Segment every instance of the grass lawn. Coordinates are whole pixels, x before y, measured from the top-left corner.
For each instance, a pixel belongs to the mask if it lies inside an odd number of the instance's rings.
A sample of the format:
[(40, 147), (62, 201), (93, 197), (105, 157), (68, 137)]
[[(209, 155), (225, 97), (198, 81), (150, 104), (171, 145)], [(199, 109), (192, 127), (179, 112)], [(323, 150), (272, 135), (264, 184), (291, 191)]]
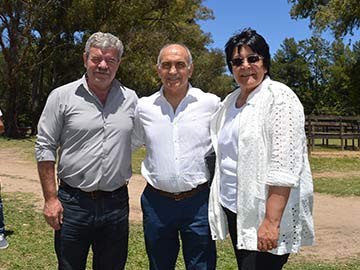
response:
[[(0, 251), (0, 269), (3, 270), (52, 270), (56, 269), (56, 258), (53, 246), (53, 232), (44, 220), (42, 214), (34, 211), (34, 202), (30, 193), (4, 193), (3, 198), (7, 229), (8, 238), (10, 245), (8, 249)], [(130, 223), (129, 255), (127, 265), (127, 270), (143, 270), (148, 269), (148, 264), (143, 239), (142, 225), (139, 223)], [(286, 270), (359, 270), (360, 260), (344, 262), (340, 264), (304, 263), (299, 263), (296, 259), (296, 255), (291, 255), (289, 262), (286, 266)], [(217, 241), (218, 262), (217, 269), (222, 270), (236, 270), (236, 264), (235, 259), (230, 241)], [(177, 269), (184, 269), (184, 264), (181, 255), (177, 263)], [(91, 269), (91, 257), (90, 255), (87, 269)], [(294, 261), (291, 257), (294, 256)]]
[[(0, 251), (0, 270), (15, 270), (17, 269), (26, 270), (30, 269), (43, 270), (47, 269), (52, 270), (57, 268), (56, 262), (56, 258), (53, 246), (53, 232), (45, 222), (42, 214), (34, 211), (34, 202), (31, 193), (3, 193), (4, 209), (6, 220), (8, 238), (10, 245), (8, 249)], [(343, 178), (325, 177), (314, 179), (315, 192), (327, 193), (339, 196), (360, 196), (360, 177), (352, 177)], [(144, 246), (142, 227), (140, 223), (132, 223), (130, 227), (129, 254), (127, 266), (127, 270), (143, 270), (148, 269), (148, 265), (147, 258)], [(313, 172), (360, 172), (360, 158), (353, 157), (349, 158), (337, 158), (311, 157), (310, 160)], [(295, 258), (298, 255), (291, 255), (288, 263), (285, 268), (287, 270), (360, 270), (360, 259), (347, 261), (336, 264), (310, 263), (303, 263)], [(236, 269), (236, 264), (235, 259), (230, 241), (217, 241), (218, 263), (217, 270), (231, 270)], [(33, 149), (34, 139), (18, 140), (9, 140), (0, 137), (0, 148), (13, 148), (15, 153), (19, 153), (27, 159), (34, 161), (33, 154)], [(145, 153), (145, 149), (141, 149), (133, 155), (133, 167), (134, 173), (139, 173), (141, 161)], [(177, 269), (184, 269), (184, 264), (181, 255), (177, 263)], [(87, 270), (91, 269), (90, 256)]]

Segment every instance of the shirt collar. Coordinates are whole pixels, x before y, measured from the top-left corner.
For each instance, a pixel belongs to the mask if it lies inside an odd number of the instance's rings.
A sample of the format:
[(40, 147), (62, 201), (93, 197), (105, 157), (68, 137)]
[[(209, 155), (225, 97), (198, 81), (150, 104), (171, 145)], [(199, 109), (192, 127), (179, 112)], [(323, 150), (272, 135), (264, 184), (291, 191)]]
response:
[[(123, 98), (125, 98), (124, 87), (121, 82), (116, 79), (114, 79), (111, 84), (111, 87), (109, 91), (108, 98), (112, 95), (116, 93), (118, 92), (116, 90), (118, 89)], [(82, 84), (85, 90), (92, 96), (97, 98), (95, 94), (91, 90), (88, 85), (87, 80), (87, 74), (85, 73), (81, 78)]]
[[(188, 84), (188, 89), (185, 97), (189, 95), (194, 95), (193, 91), (194, 92), (192, 85), (189, 83)], [(165, 98), (164, 93), (164, 86), (162, 85), (160, 89), (160, 95)]]
[[(188, 87), (188, 89), (186, 94), (184, 98), (185, 99), (186, 99), (191, 96), (194, 97), (196, 97), (196, 91), (189, 82)], [(162, 98), (166, 99), (164, 95), (164, 86), (161, 86), (159, 93), (159, 97)]]
[[(124, 86), (121, 82), (116, 79), (114, 79), (111, 84), (110, 91), (112, 91), (114, 89), (119, 89), (124, 90)], [(89, 87), (87, 81), (87, 74), (85, 73), (81, 78), (82, 83), (85, 89), (91, 93), (92, 93), (92, 92)]]
[(87, 79), (85, 78), (87, 78), (87, 74), (85, 73), (81, 78), (82, 84), (85, 89), (89, 92), (91, 93), (90, 89), (89, 88), (87, 83)]

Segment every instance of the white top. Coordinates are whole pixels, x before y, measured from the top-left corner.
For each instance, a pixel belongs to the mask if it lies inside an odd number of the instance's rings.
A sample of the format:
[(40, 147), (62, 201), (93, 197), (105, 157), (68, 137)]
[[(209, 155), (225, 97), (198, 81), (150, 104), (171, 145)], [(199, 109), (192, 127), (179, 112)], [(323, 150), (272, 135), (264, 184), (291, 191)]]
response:
[(134, 148), (144, 144), (146, 145), (146, 155), (141, 167), (141, 172), (145, 179), (154, 187), (161, 190), (174, 193), (186, 191), (190, 190), (207, 181), (208, 173), (204, 159), (205, 154), (211, 150), (210, 129), (210, 121), (211, 117), (218, 108), (220, 104), (220, 100), (216, 95), (204, 92), (199, 89), (190, 86), (189, 90), (174, 112), (173, 108), (163, 95), (163, 89), (150, 96), (139, 99), (138, 105), (135, 111), (135, 127), (132, 142)]
[(2, 113), (0, 109), (0, 118), (2, 115)]
[(237, 190), (236, 192), (237, 185), (236, 174), (237, 164), (238, 150), (237, 146), (238, 138), (239, 122), (240, 114), (242, 110), (243, 106), (240, 108), (236, 108), (236, 99), (229, 109), (225, 117), (224, 124), (222, 128), (219, 132), (218, 145), (218, 155), (220, 163), (220, 171), (221, 175), (220, 188), (220, 201), (221, 205), (225, 207), (235, 213), (236, 213), (236, 198)]
[[(304, 118), (303, 107), (293, 91), (284, 84), (274, 81), (267, 77), (249, 96), (240, 115), (237, 146), (238, 150), (237, 183), (237, 249), (257, 250), (257, 231), (264, 217), (267, 195), (269, 186), (284, 186), (291, 187), (290, 196), (281, 220), (278, 248), (270, 251), (274, 254), (296, 253), (303, 245), (312, 245), (314, 241), (314, 228), (312, 215), (313, 203), (313, 185), (306, 145), (306, 138), (304, 128)], [(209, 220), (213, 239), (225, 239), (228, 231), (226, 216), (219, 202), (220, 186), (220, 180), (219, 159), (217, 159), (214, 179), (211, 188), (209, 203)], [(226, 97), (222, 107), (213, 118), (211, 124), (211, 134), (215, 152), (219, 154), (218, 141), (219, 131), (223, 127), (226, 114), (242, 90), (238, 89)]]

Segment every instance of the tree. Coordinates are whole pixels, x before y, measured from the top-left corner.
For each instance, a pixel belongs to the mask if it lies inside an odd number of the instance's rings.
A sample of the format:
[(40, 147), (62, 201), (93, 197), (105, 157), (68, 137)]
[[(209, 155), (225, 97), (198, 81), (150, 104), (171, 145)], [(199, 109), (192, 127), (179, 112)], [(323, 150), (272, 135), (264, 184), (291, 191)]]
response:
[[(65, 80), (59, 79), (58, 73), (59, 64), (68, 58), (66, 53), (71, 53), (73, 41), (69, 42), (73, 37), (74, 30), (68, 31), (70, 22), (74, 22), (75, 20), (66, 20), (66, 8), (71, 1), (39, 0), (21, 0), (19, 1), (14, 0), (4, 1), (0, 7), (0, 31), (1, 35), (0, 42), (1, 51), (4, 58), (5, 65), (2, 69), (6, 74), (5, 79), (6, 83), (4, 86), (5, 111), (6, 135), (10, 137), (19, 137), (18, 123), (23, 124), (31, 123), (33, 128), (33, 133), (36, 133), (35, 129), (40, 112), (42, 108), (40, 100), (44, 100), (47, 93), (44, 89), (54, 85), (54, 81), (60, 83)], [(69, 73), (68, 69), (64, 68), (63, 71)]]
[(224, 62), (221, 51), (209, 51), (206, 47), (211, 41), (210, 34), (203, 33), (196, 21), (212, 19), (212, 11), (201, 5), (202, 0), (101, 0), (10, 0), (2, 2), (0, 9), (0, 43), (2, 55), (5, 65), (0, 67), (0, 71), (4, 76), (4, 90), (0, 92), (0, 98), (5, 105), (6, 136), (18, 137), (18, 123), (32, 126), (32, 133), (35, 134), (37, 122), (49, 92), (56, 87), (80, 77), (84, 72), (82, 57), (84, 43), (91, 33), (98, 31), (110, 32), (120, 37), (126, 48), (118, 74), (123, 83), (138, 92), (139, 96), (151, 94), (160, 85), (154, 67), (160, 48), (167, 43), (178, 42), (186, 44), (193, 54), (195, 65), (201, 68), (192, 80), (206, 91), (222, 92), (229, 87), (219, 84), (219, 81), (231, 84), (226, 75), (221, 75), (224, 69)]
[(306, 114), (356, 115), (360, 115), (360, 101), (359, 94), (360, 89), (358, 85), (360, 56), (359, 42), (354, 43), (354, 51), (352, 51), (349, 45), (345, 45), (342, 40), (338, 40), (331, 43), (323, 39), (316, 35), (311, 38), (297, 42), (293, 38), (285, 39), (279, 50), (275, 54), (271, 63), (271, 76), (276, 80), (283, 82), (294, 90), (303, 104)]
[(205, 90), (206, 91), (214, 93), (223, 98), (224, 98), (231, 89), (231, 85), (233, 80), (232, 76), (223, 75), (225, 71), (224, 62), (224, 57), (221, 51), (217, 49), (204, 53), (204, 52), (199, 55), (194, 55), (195, 59), (194, 64), (195, 68), (191, 79), (191, 83), (195, 86)]
[(360, 94), (359, 96), (360, 90), (359, 78), (360, 62), (360, 41), (358, 41), (354, 43), (353, 48), (353, 64), (349, 69), (349, 74), (351, 86), (349, 88), (349, 96), (350, 104), (349, 106), (352, 111), (352, 114), (359, 115), (360, 115)]
[[(359, 29), (360, 25), (360, 6), (358, 0), (287, 0), (292, 4), (291, 13), (292, 18), (297, 19), (310, 18), (310, 28), (314, 29), (314, 36), (306, 42), (307, 60), (311, 66), (314, 77), (314, 92), (316, 88), (318, 102), (316, 106), (315, 112), (320, 113), (345, 114), (359, 114), (360, 112), (358, 104), (359, 100), (358, 96), (359, 88), (357, 83), (360, 79), (358, 53), (358, 41), (353, 45), (354, 51), (353, 53), (349, 47), (343, 44), (342, 39), (348, 34), (353, 35), (354, 31)], [(319, 37), (320, 33), (329, 29), (333, 35), (337, 40), (330, 45), (323, 42)]]
[(360, 6), (358, 0), (311, 0), (313, 1), (305, 0), (288, 0), (288, 2), (292, 4), (291, 13), (292, 18), (298, 19), (299, 18), (310, 18), (310, 26), (321, 32), (325, 30), (330, 29), (335, 38), (341, 38), (348, 34), (353, 34), (353, 30), (359, 29), (360, 25)]
[(302, 103), (304, 107), (306, 114), (312, 113), (314, 109), (316, 101), (314, 99), (313, 92), (310, 86), (312, 78), (311, 72), (305, 56), (301, 46), (292, 38), (286, 38), (283, 42), (280, 49), (276, 52), (272, 60), (271, 65), (271, 75), (273, 79), (280, 81), (284, 83), (288, 86), (293, 89), (298, 96)]
[(328, 81), (329, 89), (329, 94), (328, 98), (329, 102), (329, 106), (336, 109), (336, 113), (342, 115), (353, 115), (355, 111), (352, 106), (351, 95), (351, 75), (352, 68), (355, 63), (355, 58), (353, 53), (349, 47), (349, 45), (344, 46), (346, 45), (340, 40), (332, 42), (331, 47), (329, 60), (331, 64), (328, 69), (329, 75), (329, 83)]
[(303, 54), (306, 59), (307, 64), (308, 63), (311, 74), (310, 86), (315, 104), (315, 107), (313, 113), (318, 114), (330, 114), (335, 111), (334, 104), (333, 105), (329, 99), (329, 97), (333, 94), (329, 92), (329, 79), (330, 75), (329, 70), (329, 66), (331, 65), (330, 58), (330, 43), (316, 34), (309, 39), (303, 41), (299, 44), (302, 48)]
[(21, 80), (27, 66), (27, 62), (29, 52), (32, 42), (31, 23), (34, 17), (33, 12), (26, 12), (26, 8), (31, 7), (22, 1), (11, 0), (13, 1), (3, 1), (0, 10), (0, 30), (1, 36), (0, 41), (0, 45), (6, 67), (5, 71), (6, 75), (5, 95), (6, 103), (5, 115), (6, 131), (6, 135), (14, 137), (18, 136), (17, 122), (18, 100), (24, 90), (21, 86)]

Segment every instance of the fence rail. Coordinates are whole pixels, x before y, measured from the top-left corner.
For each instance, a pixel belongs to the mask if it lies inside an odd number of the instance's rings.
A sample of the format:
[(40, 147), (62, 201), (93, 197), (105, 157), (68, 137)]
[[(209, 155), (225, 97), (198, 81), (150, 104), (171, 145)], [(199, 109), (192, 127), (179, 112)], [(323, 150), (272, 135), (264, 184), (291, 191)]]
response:
[(315, 139), (321, 139), (323, 145), (329, 145), (329, 139), (336, 139), (340, 140), (341, 151), (349, 147), (348, 140), (351, 140), (351, 147), (355, 150), (359, 150), (360, 142), (360, 116), (353, 117), (351, 116), (321, 116), (308, 115), (306, 117), (305, 128), (309, 147), (309, 151), (313, 151), (315, 144)]

